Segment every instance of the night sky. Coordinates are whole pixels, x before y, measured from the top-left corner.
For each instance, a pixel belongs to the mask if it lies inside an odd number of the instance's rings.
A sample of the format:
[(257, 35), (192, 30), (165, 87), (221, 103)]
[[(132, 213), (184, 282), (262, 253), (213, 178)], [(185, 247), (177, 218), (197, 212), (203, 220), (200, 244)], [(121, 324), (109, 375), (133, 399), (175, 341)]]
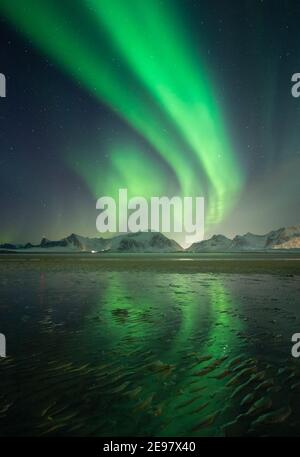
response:
[(161, 195), (204, 196), (206, 204), (206, 238), (215, 232), (231, 236), (246, 232), (263, 233), (280, 227), (299, 223), (300, 167), (300, 99), (291, 96), (291, 76), (300, 71), (300, 2), (296, 0), (63, 0), (0, 0), (0, 72), (6, 76), (8, 97), (0, 99), (0, 242), (37, 242), (44, 236), (50, 239), (59, 239), (73, 232), (88, 236), (101, 236), (96, 230), (96, 199), (104, 195), (115, 195), (119, 188), (128, 187), (130, 195), (147, 197)]

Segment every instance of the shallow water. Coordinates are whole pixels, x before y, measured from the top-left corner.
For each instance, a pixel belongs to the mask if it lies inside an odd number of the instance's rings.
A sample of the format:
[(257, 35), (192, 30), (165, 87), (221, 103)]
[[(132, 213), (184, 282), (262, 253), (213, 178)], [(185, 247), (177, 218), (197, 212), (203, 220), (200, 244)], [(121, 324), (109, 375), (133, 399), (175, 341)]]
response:
[[(51, 261), (38, 257), (17, 261), (12, 257), (0, 261), (0, 332), (6, 334), (8, 358), (0, 360), (0, 435), (123, 436), (194, 436), (239, 435), (300, 435), (300, 403), (297, 384), (300, 380), (300, 360), (291, 356), (291, 335), (300, 331), (300, 288), (299, 275), (280, 273), (277, 264), (275, 273), (235, 273), (185, 271), (178, 260), (171, 270), (146, 266), (137, 259), (133, 268), (119, 270), (111, 263), (104, 267), (93, 258), (93, 267), (82, 261), (64, 262), (62, 257)], [(271, 424), (254, 422), (264, 414), (275, 411)], [(244, 405), (243, 399), (250, 393), (254, 393)], [(262, 399), (261, 403), (251, 411), (253, 404)], [(241, 415), (236, 423), (225, 426)]]

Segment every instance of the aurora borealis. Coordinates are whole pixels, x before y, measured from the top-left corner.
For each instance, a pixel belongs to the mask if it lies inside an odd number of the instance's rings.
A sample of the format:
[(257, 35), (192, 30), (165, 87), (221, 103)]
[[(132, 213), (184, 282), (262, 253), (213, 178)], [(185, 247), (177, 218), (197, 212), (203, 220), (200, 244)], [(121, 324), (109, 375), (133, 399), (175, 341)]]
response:
[[(299, 5), (295, 2), (278, 2), (274, 9), (272, 2), (248, 1), (227, 3), (184, 0), (112, 0), (36, 1), (2, 0), (0, 10), (2, 18), (3, 50), (1, 64), (6, 57), (2, 72), (7, 75), (8, 97), (1, 105), (3, 148), (1, 154), (1, 185), (6, 217), (0, 232), (1, 241), (33, 241), (45, 234), (50, 238), (58, 238), (74, 231), (86, 235), (95, 235), (95, 201), (102, 195), (116, 196), (118, 188), (127, 187), (131, 196), (151, 197), (157, 195), (204, 196), (206, 201), (206, 234), (220, 232), (231, 235), (243, 230), (260, 232), (280, 225), (297, 224), (299, 152), (299, 103), (290, 96), (290, 78), (300, 54), (297, 48)], [(15, 128), (23, 132), (16, 139)]]

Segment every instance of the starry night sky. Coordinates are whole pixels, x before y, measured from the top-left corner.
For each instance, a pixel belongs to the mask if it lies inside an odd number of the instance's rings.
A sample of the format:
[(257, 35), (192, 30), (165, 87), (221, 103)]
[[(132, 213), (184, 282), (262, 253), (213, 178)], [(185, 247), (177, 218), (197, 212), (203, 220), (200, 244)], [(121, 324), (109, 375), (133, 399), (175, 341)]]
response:
[[(196, 195), (207, 197), (211, 208), (211, 222), (207, 225), (206, 237), (214, 233), (223, 233), (228, 236), (248, 232), (263, 233), (280, 227), (299, 223), (300, 167), (300, 100), (291, 96), (291, 75), (300, 71), (300, 2), (296, 0), (160, 0), (144, 0), (142, 10), (133, 15), (129, 0), (126, 15), (132, 15), (126, 23), (118, 8), (119, 0), (110, 0), (111, 10), (98, 12), (93, 1), (71, 1), (39, 0), (45, 7), (43, 14), (31, 9), (28, 24), (24, 28), (24, 2), (3, 0), (0, 9), (0, 72), (6, 75), (7, 97), (0, 100), (0, 242), (38, 242), (43, 235), (50, 239), (59, 239), (73, 232), (88, 236), (98, 236), (95, 225), (97, 213), (95, 205), (98, 197), (132, 182), (132, 192), (151, 196), (152, 188), (173, 195), (179, 187), (183, 194), (189, 182)], [(150, 24), (136, 50), (133, 45), (136, 38), (133, 32), (130, 42), (130, 21), (140, 21), (145, 18)], [(189, 105), (194, 87), (208, 108), (208, 124), (193, 114), (197, 103)], [(48, 17), (47, 32), (39, 39), (40, 30), (32, 34), (33, 20), (42, 21), (49, 5), (59, 10), (59, 15)], [(76, 38), (71, 56), (72, 39), (66, 47), (59, 32), (68, 27)], [(108, 68), (113, 76), (110, 88), (103, 82), (93, 88), (93, 80), (101, 79)], [(211, 135), (218, 138), (216, 157), (211, 159)], [(91, 56), (87, 59), (78, 45), (81, 41), (91, 47)], [(186, 47), (181, 45), (181, 36), (187, 39), (188, 47), (191, 51), (188, 59), (184, 59)], [(167, 91), (161, 91), (162, 84), (170, 84), (173, 100), (166, 97)], [(160, 71), (149, 62), (161, 59), (166, 54)], [(197, 127), (201, 125), (192, 145), (189, 141)], [(173, 5), (179, 15), (174, 18), (169, 5)], [(177, 37), (172, 32), (178, 27), (178, 17), (180, 30)], [(155, 15), (161, 8), (166, 16)], [(197, 157), (196, 142), (201, 152)], [(84, 71), (93, 75), (86, 79)], [(149, 134), (148, 125), (153, 127)]]

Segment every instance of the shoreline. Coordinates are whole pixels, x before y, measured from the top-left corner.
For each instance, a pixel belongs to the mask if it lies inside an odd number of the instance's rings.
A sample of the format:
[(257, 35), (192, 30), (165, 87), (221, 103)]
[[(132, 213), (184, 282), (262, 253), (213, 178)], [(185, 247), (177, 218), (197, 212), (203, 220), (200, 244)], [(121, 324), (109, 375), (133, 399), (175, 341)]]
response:
[(103, 254), (99, 255), (87, 254), (69, 254), (53, 253), (42, 254), (38, 253), (32, 254), (1, 254), (0, 259), (0, 269), (18, 270), (79, 271), (125, 271), (129, 272), (147, 270), (159, 273), (210, 273), (215, 274), (219, 273), (240, 274), (269, 274), (289, 276), (300, 275), (300, 254), (285, 253), (280, 255), (278, 252), (273, 254), (257, 253), (227, 254), (162, 254)]

